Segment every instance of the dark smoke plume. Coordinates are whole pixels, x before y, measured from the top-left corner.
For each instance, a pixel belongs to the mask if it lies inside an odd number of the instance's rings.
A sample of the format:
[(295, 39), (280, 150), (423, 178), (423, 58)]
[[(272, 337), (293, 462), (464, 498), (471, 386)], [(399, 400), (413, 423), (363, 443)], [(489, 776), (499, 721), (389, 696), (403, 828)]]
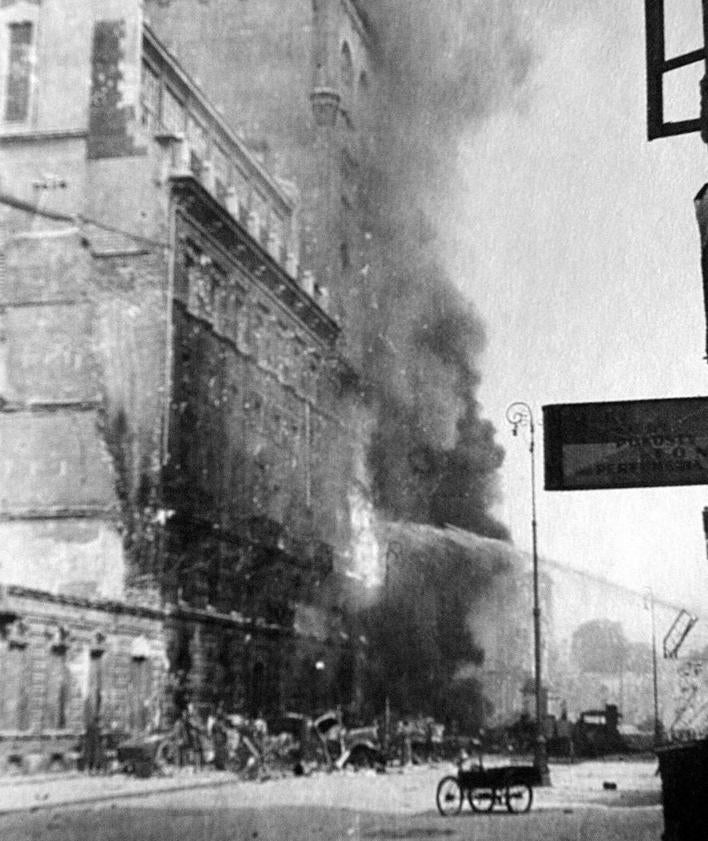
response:
[(468, 619), (476, 601), (495, 588), (498, 574), (512, 563), (501, 544), (439, 528), (447, 523), (478, 535), (508, 540), (508, 530), (490, 514), (497, 492), (497, 472), (504, 458), (492, 424), (483, 418), (477, 398), (480, 376), (479, 362), (485, 343), (484, 327), (474, 307), (448, 276), (437, 230), (445, 223), (446, 195), (456, 189), (457, 148), (461, 138), (499, 108), (507, 107), (525, 81), (533, 59), (517, 0), (360, 0), (377, 35), (380, 85), (377, 142), (366, 161), (363, 217), (379, 247), (372, 253), (372, 282), (363, 297), (368, 302), (366, 375), (375, 418), (369, 454), (375, 505), (391, 520), (386, 559), (386, 580), (381, 599), (360, 616), (370, 647), (364, 694), (378, 711), (386, 699), (398, 710), (409, 714), (421, 710), (467, 727), (481, 726), (487, 711), (479, 685), (459, 680), (462, 664), (482, 663), (484, 654), (474, 639)]
[(394, 710), (406, 716), (424, 712), (444, 721), (456, 720), (470, 732), (483, 724), (485, 710), (480, 688), (473, 680), (460, 680), (459, 667), (483, 663), (484, 654), (472, 637), (469, 620), (472, 599), (488, 596), (496, 585), (497, 576), (514, 565), (514, 549), (505, 542), (483, 538), (455, 529), (442, 529), (407, 523), (389, 523), (382, 528), (381, 537), (385, 544), (385, 582), (381, 599), (364, 610), (360, 618), (369, 650), (362, 672), (364, 696), (373, 713), (380, 713), (387, 699)]
[(371, 19), (378, 41), (381, 90), (376, 147), (367, 161), (366, 217), (385, 254), (376, 268), (382, 280), (368, 322), (367, 369), (376, 422), (369, 453), (376, 505), (390, 518), (437, 524), (449, 523), (482, 535), (507, 538), (507, 530), (488, 513), (496, 497), (496, 473), (504, 458), (491, 423), (482, 419), (476, 395), (480, 379), (478, 360), (485, 341), (483, 326), (474, 308), (447, 276), (435, 231), (440, 223), (446, 192), (454, 188), (457, 144), (461, 135), (505, 103), (526, 78), (533, 54), (521, 34), (524, 25), (515, 3), (456, 0), (417, 2), (406, 0), (361, 0), (359, 4)]

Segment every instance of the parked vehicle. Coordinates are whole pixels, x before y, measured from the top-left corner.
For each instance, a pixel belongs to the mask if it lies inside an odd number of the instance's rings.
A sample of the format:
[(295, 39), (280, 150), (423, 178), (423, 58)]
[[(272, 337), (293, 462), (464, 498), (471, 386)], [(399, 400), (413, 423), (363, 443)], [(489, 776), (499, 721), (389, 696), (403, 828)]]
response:
[(377, 727), (373, 725), (348, 729), (344, 727), (337, 712), (329, 711), (314, 720), (313, 727), (321, 743), (327, 765), (340, 770), (346, 766), (357, 768), (375, 768), (380, 770), (385, 768), (386, 759), (379, 743)]
[(588, 710), (581, 712), (573, 730), (573, 741), (576, 755), (591, 757), (601, 756), (611, 753), (620, 753), (628, 751), (628, 747), (619, 730), (619, 723), (620, 715), (616, 705), (609, 704), (603, 709)]
[(457, 774), (444, 776), (438, 784), (436, 792), (436, 805), (441, 815), (448, 816), (460, 814), (465, 799), (474, 812), (489, 812), (497, 805), (505, 805), (510, 813), (527, 813), (533, 802), (533, 786), (541, 784), (541, 775), (533, 765), (513, 765), (484, 768), (480, 754), (479, 762), (473, 765), (460, 763)]
[(123, 741), (118, 745), (116, 753), (118, 763), (125, 773), (133, 774), (139, 777), (148, 777), (155, 773), (163, 773), (178, 764), (178, 749), (171, 731), (149, 732), (144, 732)]

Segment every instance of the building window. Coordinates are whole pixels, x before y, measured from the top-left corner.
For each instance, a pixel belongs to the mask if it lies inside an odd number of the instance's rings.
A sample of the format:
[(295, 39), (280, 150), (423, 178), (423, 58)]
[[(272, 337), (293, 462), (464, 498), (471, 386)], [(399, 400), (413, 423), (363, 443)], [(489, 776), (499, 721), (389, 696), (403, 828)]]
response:
[(162, 123), (165, 130), (175, 135), (179, 135), (183, 133), (185, 128), (185, 112), (183, 104), (175, 94), (171, 91), (169, 87), (165, 87), (163, 94), (162, 109)]
[(30, 91), (31, 87), (33, 26), (29, 21), (9, 24), (9, 44), (5, 110), (5, 120), (9, 122), (23, 122), (27, 120), (29, 113)]
[(282, 262), (284, 259), (286, 247), (285, 243), (286, 239), (286, 228), (285, 221), (282, 216), (273, 210), (270, 217), (269, 234), (269, 247), (272, 249), (271, 254), (275, 259)]
[(252, 313), (250, 329), (251, 334), (250, 339), (250, 345), (258, 363), (264, 365), (269, 365), (271, 362), (271, 352), (269, 330), (268, 322), (271, 320), (271, 315), (268, 309), (262, 304), (258, 304), (257, 308)]
[(242, 346), (244, 342), (242, 313), (246, 294), (245, 290), (239, 285), (230, 280), (226, 288), (222, 303), (224, 310), (220, 318), (221, 332), (233, 341), (237, 341)]
[(144, 730), (150, 723), (152, 688), (152, 670), (150, 660), (144, 657), (134, 657), (130, 660), (128, 691), (128, 722), (130, 729), (134, 732)]
[(0, 729), (25, 731), (29, 729), (30, 723), (29, 719), (30, 703), (29, 695), (30, 677), (30, 653), (28, 645), (12, 642), (4, 645), (4, 650), (0, 649), (0, 667), (3, 678), (0, 688)]
[(251, 234), (262, 244), (267, 245), (269, 225), (269, 207), (267, 202), (262, 195), (254, 191), (251, 197), (251, 211), (255, 216), (255, 229)]
[(50, 649), (47, 664), (46, 687), (46, 694), (44, 712), (44, 727), (51, 729), (65, 729), (67, 725), (67, 715), (69, 695), (69, 675), (67, 661), (67, 645), (59, 643)]
[(340, 245), (340, 255), (341, 267), (344, 272), (350, 267), (349, 247), (347, 242), (343, 241)]
[(343, 87), (346, 91), (350, 91), (353, 85), (354, 77), (354, 71), (351, 50), (347, 41), (344, 41), (342, 45), (341, 54), (341, 79)]
[(212, 160), (214, 171), (214, 188), (217, 199), (223, 204), (226, 199), (228, 190), (231, 180), (227, 155), (219, 146), (215, 144), (212, 151)]
[(208, 156), (208, 138), (206, 129), (200, 122), (190, 115), (188, 119), (187, 130), (187, 135), (190, 146), (190, 167), (195, 177), (200, 178), (202, 174), (203, 166)]
[(247, 222), (249, 210), (249, 195), (250, 191), (248, 179), (240, 169), (233, 167), (231, 175), (231, 185), (235, 191), (238, 199), (239, 207), (239, 221), (245, 224)]
[(142, 123), (146, 130), (151, 133), (158, 131), (159, 127), (160, 101), (160, 76), (147, 64), (143, 62), (142, 69), (141, 102), (142, 108)]
[(357, 99), (361, 115), (365, 113), (368, 107), (370, 98), (370, 87), (369, 78), (366, 70), (362, 70), (359, 75), (357, 94)]

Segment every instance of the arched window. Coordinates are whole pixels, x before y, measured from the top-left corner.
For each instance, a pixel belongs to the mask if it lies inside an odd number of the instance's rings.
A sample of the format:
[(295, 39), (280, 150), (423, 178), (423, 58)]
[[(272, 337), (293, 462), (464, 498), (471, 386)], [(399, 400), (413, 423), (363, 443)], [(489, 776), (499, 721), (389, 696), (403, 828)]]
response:
[(369, 92), (369, 81), (368, 76), (365, 70), (362, 70), (359, 76), (358, 91), (360, 98), (364, 101), (367, 97)]
[(345, 90), (351, 90), (354, 82), (354, 73), (352, 56), (350, 47), (347, 41), (343, 41), (340, 60), (341, 64), (341, 78), (342, 84)]

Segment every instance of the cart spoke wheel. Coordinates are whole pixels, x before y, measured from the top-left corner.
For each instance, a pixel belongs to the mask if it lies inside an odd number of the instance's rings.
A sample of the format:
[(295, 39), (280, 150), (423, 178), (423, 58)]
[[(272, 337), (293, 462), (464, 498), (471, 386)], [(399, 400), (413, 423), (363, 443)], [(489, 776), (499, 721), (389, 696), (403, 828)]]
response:
[(177, 763), (177, 751), (174, 744), (168, 740), (161, 742), (156, 751), (154, 763), (157, 770), (166, 774), (169, 770), (173, 770)]
[(473, 811), (478, 812), (488, 812), (492, 810), (496, 799), (495, 789), (487, 787), (474, 787), (468, 793), (468, 800)]
[(523, 813), (528, 812), (531, 806), (533, 798), (533, 793), (532, 789), (528, 784), (522, 783), (511, 783), (506, 790), (506, 803), (509, 812), (516, 813)]
[(447, 776), (440, 781), (437, 788), (436, 798), (437, 808), (441, 815), (446, 816), (456, 815), (460, 813), (462, 805), (463, 795), (460, 785), (456, 777), (452, 776)]

